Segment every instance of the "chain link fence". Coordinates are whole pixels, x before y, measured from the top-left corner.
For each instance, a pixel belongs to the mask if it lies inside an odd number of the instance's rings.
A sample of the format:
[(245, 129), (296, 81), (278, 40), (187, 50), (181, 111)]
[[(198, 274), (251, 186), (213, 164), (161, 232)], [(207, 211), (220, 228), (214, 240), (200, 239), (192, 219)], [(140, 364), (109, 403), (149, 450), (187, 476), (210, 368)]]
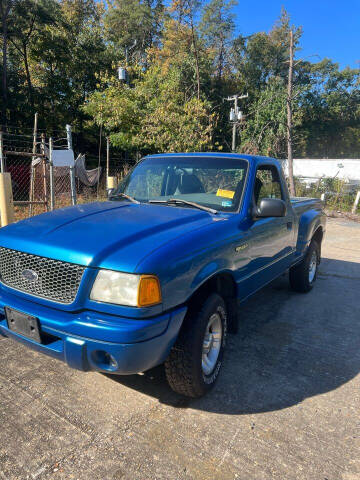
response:
[[(49, 139), (45, 136), (45, 132), (37, 132), (36, 135), (20, 133), (15, 129), (8, 128), (6, 132), (1, 132), (2, 141), (0, 145), (2, 156), (3, 171), (11, 174), (14, 205), (15, 222), (16, 221), (51, 210), (51, 192), (53, 192), (54, 209), (72, 205), (71, 170), (69, 166), (58, 166), (50, 167), (49, 158)], [(115, 177), (118, 183), (135, 163), (136, 159), (118, 151), (111, 147), (108, 151), (100, 152), (101, 155), (85, 154), (86, 168), (90, 170), (99, 168), (101, 172), (95, 185), (91, 186), (85, 185), (80, 178), (75, 177), (76, 204), (107, 200), (106, 185), (106, 175)], [(53, 140), (53, 151), (64, 149), (68, 148), (67, 138), (59, 134), (59, 138)], [(77, 152), (76, 134), (74, 135), (74, 148)]]

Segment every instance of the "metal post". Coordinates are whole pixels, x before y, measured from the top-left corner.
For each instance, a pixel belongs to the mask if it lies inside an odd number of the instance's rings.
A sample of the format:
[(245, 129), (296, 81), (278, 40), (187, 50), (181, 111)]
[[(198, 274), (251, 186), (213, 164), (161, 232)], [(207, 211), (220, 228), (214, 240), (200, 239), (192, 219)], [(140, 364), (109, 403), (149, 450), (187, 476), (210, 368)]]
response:
[[(237, 118), (236, 119), (233, 123), (232, 138), (232, 152), (235, 152), (236, 148), (236, 136), (237, 122)], [(238, 97), (236, 94), (234, 100), (234, 104), (235, 116), (237, 117), (238, 111)]]
[[(42, 159), (43, 175), (43, 179), (44, 199), (44, 203), (46, 211), (48, 211), (49, 207), (48, 202), (47, 183), (46, 166), (46, 159), (44, 156)], [(41, 153), (45, 155), (45, 135), (43, 132), (41, 135)]]
[[(102, 124), (100, 124), (99, 136), (99, 140), (98, 159), (98, 170), (100, 173), (101, 157), (102, 139)], [(99, 200), (99, 192), (100, 180), (100, 176), (97, 183), (97, 200)]]
[(9, 224), (14, 222), (14, 204), (13, 200), (12, 189), (11, 176), (9, 172), (0, 174), (0, 206), (1, 226), (5, 226)]
[(353, 206), (352, 211), (353, 214), (355, 214), (359, 203), (360, 201), (360, 189), (357, 193)]
[(4, 159), (3, 142), (3, 133), (1, 130), (0, 135), (0, 165), (1, 173), (4, 173), (5, 166), (4, 165)]
[(49, 160), (50, 180), (50, 211), (54, 210), (55, 204), (54, 180), (54, 176), (53, 161), (52, 157), (53, 147), (53, 140), (50, 136), (49, 141)]
[(32, 151), (34, 155), (36, 152), (37, 135), (38, 117), (38, 113), (35, 113), (34, 121), (33, 138), (33, 149)]
[(71, 125), (68, 125), (67, 123), (66, 127), (67, 141), (68, 145), (68, 149), (72, 149), (73, 148), (72, 135)]
[(108, 184), (109, 174), (109, 170), (110, 152), (110, 141), (109, 137), (107, 137), (107, 141), (106, 158), (106, 186), (107, 190), (109, 188)]
[[(76, 205), (76, 189), (75, 174), (75, 170), (74, 166), (70, 166), (70, 179), (71, 197), (71, 201), (72, 205)], [(73, 148), (72, 136), (71, 125), (66, 125), (67, 141), (69, 150), (72, 150)]]
[(29, 216), (32, 216), (33, 212), (33, 207), (32, 202), (34, 201), (35, 173), (35, 168), (33, 165), (33, 161), (35, 157), (36, 151), (37, 130), (38, 120), (38, 113), (35, 113), (34, 121), (33, 138), (33, 145), (32, 152), (33, 156), (31, 158), (31, 164), (30, 185), (29, 202), (30, 200), (29, 207)]

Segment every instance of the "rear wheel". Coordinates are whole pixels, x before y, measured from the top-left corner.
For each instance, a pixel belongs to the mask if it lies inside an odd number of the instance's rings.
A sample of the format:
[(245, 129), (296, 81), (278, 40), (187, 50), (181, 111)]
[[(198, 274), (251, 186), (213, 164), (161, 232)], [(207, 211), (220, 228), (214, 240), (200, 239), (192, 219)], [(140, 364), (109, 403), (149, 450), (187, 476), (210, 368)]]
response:
[(318, 243), (314, 240), (312, 240), (308, 249), (307, 253), (304, 258), (301, 262), (290, 269), (289, 276), (290, 284), (292, 289), (296, 291), (306, 293), (312, 289), (317, 277), (317, 272), (318, 266), (320, 262), (320, 249)]
[(227, 327), (227, 317), (225, 303), (221, 296), (214, 293), (207, 298), (200, 311), (188, 315), (180, 332), (178, 338), (165, 363), (166, 376), (169, 384), (174, 391), (180, 394), (191, 397), (200, 397), (213, 387), (218, 376), (222, 363)]

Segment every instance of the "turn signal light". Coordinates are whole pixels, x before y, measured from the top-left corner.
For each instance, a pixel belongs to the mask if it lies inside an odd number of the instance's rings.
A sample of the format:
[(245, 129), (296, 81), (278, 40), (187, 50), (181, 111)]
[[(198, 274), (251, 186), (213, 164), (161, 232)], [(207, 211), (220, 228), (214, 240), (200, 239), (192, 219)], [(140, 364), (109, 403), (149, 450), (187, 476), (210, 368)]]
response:
[(161, 292), (159, 280), (156, 276), (148, 275), (141, 275), (140, 282), (138, 292), (138, 307), (142, 307), (149, 306), (161, 303)]

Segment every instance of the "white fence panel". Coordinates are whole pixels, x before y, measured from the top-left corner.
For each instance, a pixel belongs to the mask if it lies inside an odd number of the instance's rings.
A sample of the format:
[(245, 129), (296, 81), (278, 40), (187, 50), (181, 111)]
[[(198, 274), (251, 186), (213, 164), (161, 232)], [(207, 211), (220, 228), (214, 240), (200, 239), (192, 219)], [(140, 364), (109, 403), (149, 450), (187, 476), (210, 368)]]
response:
[[(308, 183), (316, 182), (320, 178), (331, 178), (336, 177), (354, 186), (360, 185), (360, 159), (293, 159), (294, 169), (294, 175), (297, 177), (302, 178)], [(287, 160), (283, 160), (283, 166), (286, 176), (288, 172)]]

